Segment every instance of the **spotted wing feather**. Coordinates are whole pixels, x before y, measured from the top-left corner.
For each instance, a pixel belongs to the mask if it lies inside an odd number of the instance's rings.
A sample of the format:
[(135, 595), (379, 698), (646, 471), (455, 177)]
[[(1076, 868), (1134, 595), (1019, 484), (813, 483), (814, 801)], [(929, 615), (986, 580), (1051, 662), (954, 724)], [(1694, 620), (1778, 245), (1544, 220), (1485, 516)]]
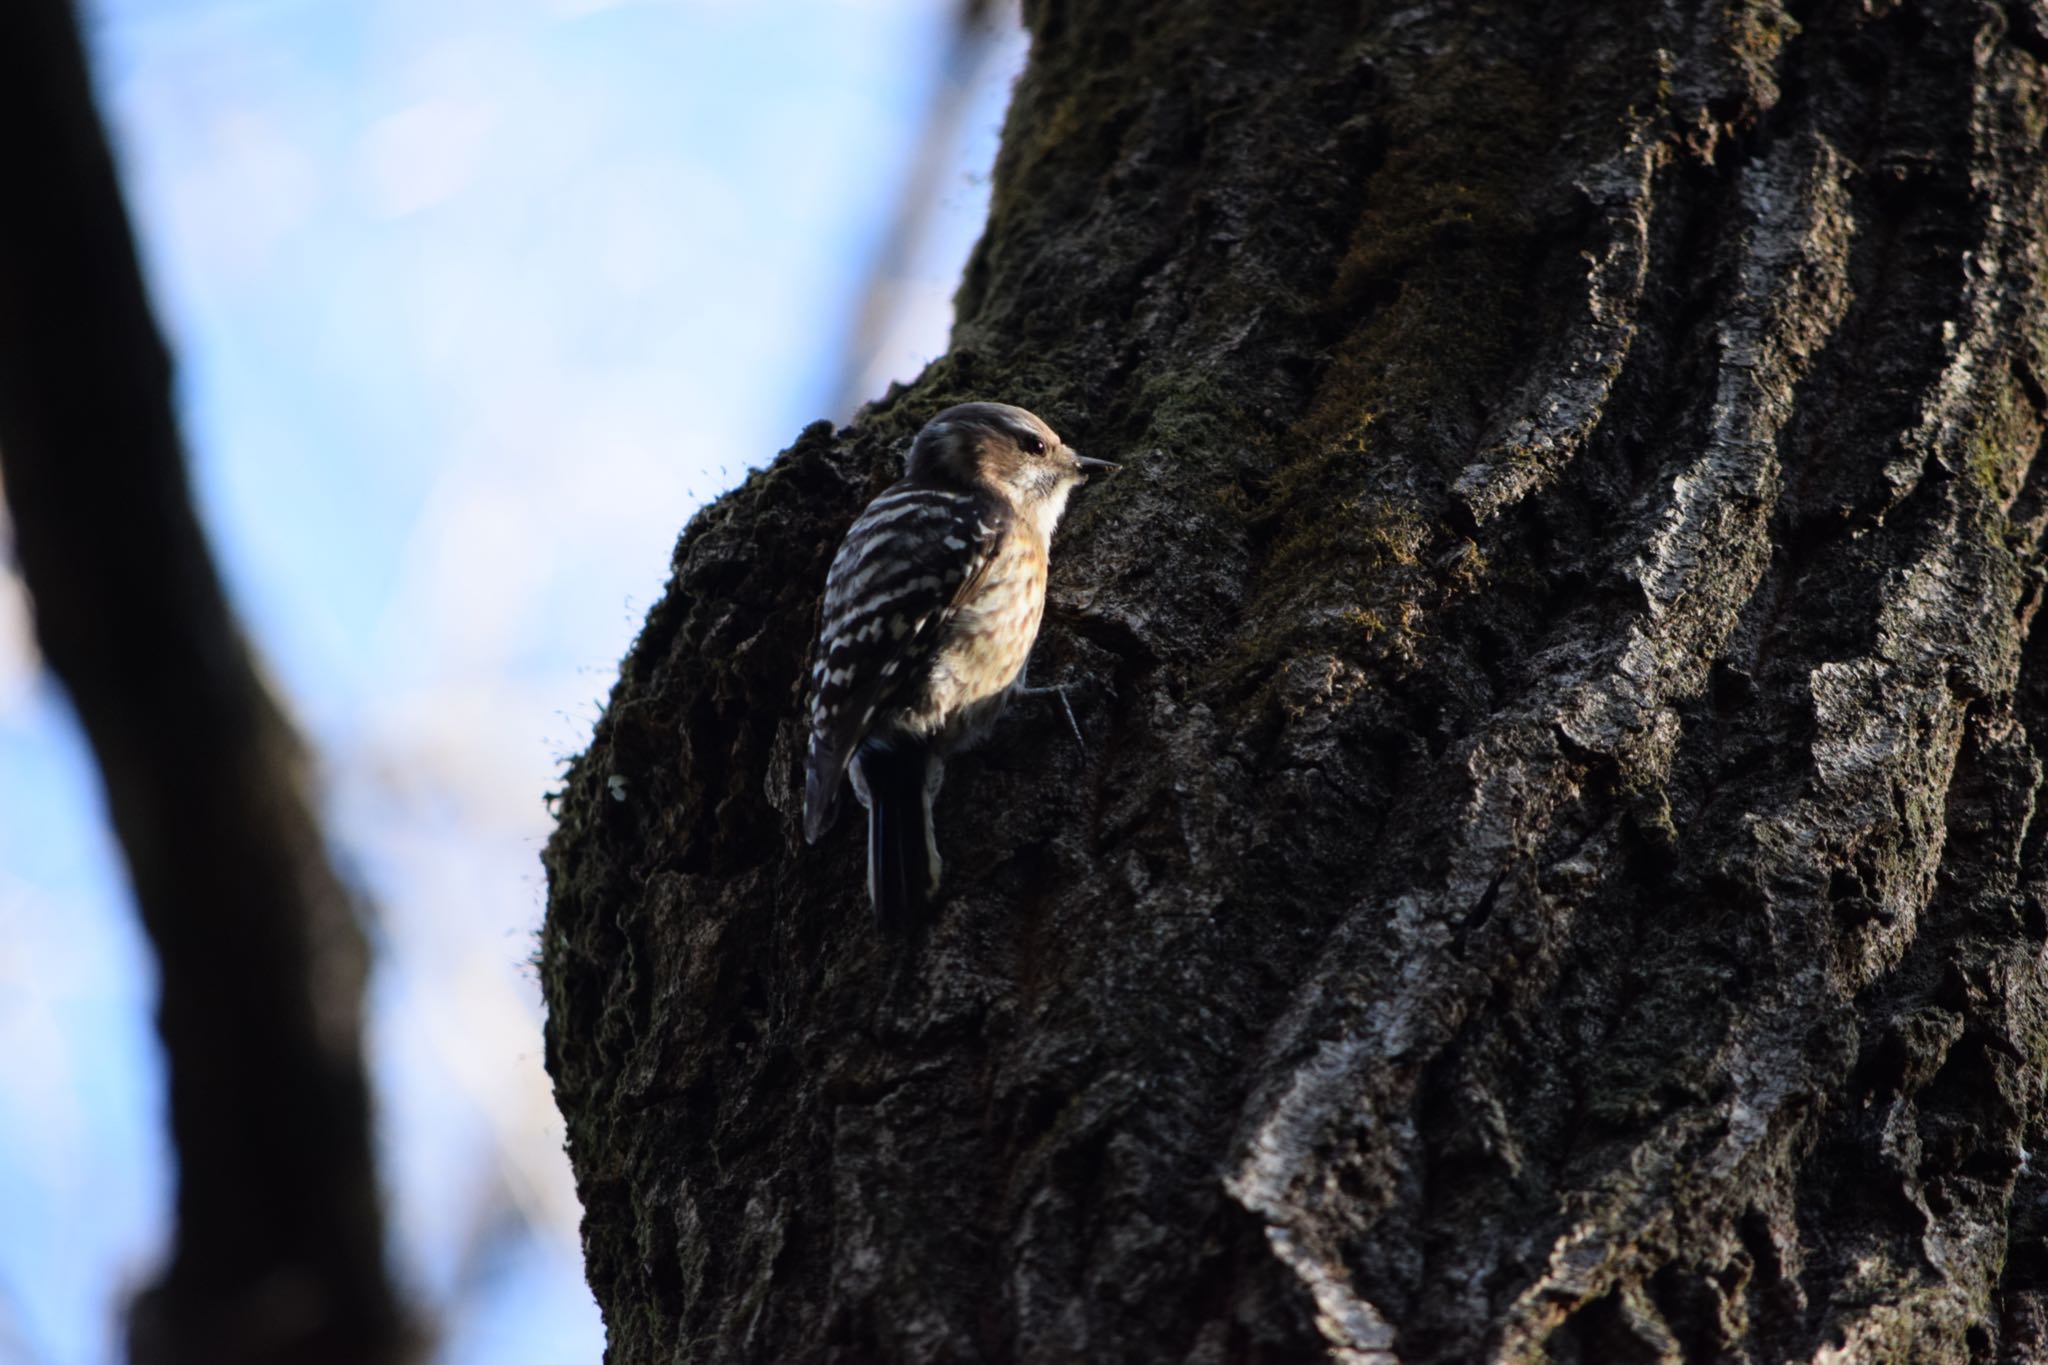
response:
[(807, 840), (815, 842), (835, 823), (846, 767), (877, 721), (923, 686), (952, 615), (988, 568), (1003, 532), (999, 512), (986, 500), (967, 493), (903, 484), (888, 490), (868, 506), (849, 531), (829, 570), (812, 679), (811, 731), (806, 773), (805, 826)]

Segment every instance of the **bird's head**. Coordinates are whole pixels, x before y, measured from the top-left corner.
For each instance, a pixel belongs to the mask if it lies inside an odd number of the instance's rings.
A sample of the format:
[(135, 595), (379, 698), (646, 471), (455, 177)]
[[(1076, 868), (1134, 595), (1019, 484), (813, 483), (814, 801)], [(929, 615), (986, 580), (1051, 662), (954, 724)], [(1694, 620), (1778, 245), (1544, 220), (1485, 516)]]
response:
[(914, 480), (989, 487), (1004, 495), (1023, 515), (1037, 521), (1048, 534), (1064, 507), (1069, 493), (1093, 471), (1114, 471), (1116, 464), (1080, 455), (1067, 446), (1047, 424), (1024, 408), (998, 403), (979, 402), (959, 405), (941, 411), (917, 434), (908, 459), (907, 475)]

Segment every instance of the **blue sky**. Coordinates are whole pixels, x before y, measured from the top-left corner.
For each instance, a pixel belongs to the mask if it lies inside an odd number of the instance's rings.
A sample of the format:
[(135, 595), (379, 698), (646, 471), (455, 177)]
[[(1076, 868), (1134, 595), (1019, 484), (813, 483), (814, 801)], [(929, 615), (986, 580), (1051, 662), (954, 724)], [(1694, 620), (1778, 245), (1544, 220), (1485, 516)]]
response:
[[(587, 729), (689, 514), (825, 413), (854, 311), (937, 77), (949, 5), (919, 0), (94, 0), (88, 34), (159, 313), (173, 342), (196, 493), (238, 606), (266, 665), (316, 744), (337, 857), (378, 903), (371, 1031), (397, 1255), (413, 1294), (444, 1319), (446, 1362), (594, 1360), (602, 1339), (576, 1260), (574, 1199), (539, 1058), (538, 1001), (527, 963), (541, 907), (542, 794)], [(102, 823), (98, 786), (61, 698), (36, 668), (18, 583), (0, 579), (0, 1003), (0, 1361), (95, 1365), (116, 1359), (115, 1308), (161, 1252), (169, 1194), (148, 963)], [(908, 378), (943, 346), (958, 269), (980, 225), (1001, 108), (1024, 45), (1012, 34), (981, 73), (929, 238), (894, 283), (903, 306), (881, 354), (857, 358), (865, 374)]]

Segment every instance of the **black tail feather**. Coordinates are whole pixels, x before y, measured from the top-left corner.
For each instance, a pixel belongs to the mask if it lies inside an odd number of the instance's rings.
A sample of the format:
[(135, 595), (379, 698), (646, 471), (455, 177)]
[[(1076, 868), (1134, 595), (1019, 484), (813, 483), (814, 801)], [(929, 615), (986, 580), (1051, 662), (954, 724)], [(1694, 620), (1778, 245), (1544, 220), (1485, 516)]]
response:
[(864, 750), (859, 759), (869, 802), (869, 887), (878, 930), (885, 934), (908, 934), (924, 926), (929, 908), (931, 872), (928, 857), (925, 794), (927, 755), (921, 747), (904, 746), (885, 750), (878, 747)]

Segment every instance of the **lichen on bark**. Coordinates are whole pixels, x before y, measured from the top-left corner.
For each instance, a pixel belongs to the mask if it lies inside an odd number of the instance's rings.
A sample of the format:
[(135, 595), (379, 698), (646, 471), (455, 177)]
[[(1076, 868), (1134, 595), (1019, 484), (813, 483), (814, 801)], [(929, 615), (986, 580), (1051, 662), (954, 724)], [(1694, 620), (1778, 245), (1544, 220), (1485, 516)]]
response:
[[(2048, 1334), (2048, 1272), (2034, 1210), (2048, 1036), (2039, 753), (2048, 683), (2037, 639), (2048, 197), (2042, 150), (2048, 19), (2028, 5), (1278, 6), (1045, 0), (1006, 128), (987, 231), (962, 284), (952, 353), (837, 432), (821, 425), (695, 520), (588, 749), (565, 777), (542, 947), (549, 1058), (586, 1207), (586, 1252), (616, 1360), (1247, 1360), (2024, 1359)], [(830, 547), (930, 411), (966, 396), (1024, 402), (1125, 473), (1084, 493), (1061, 536), (1034, 678), (1066, 683), (1085, 743), (1055, 709), (1023, 705), (950, 775), (939, 827), (952, 882), (939, 924), (917, 945), (877, 941), (861, 911), (858, 837), (803, 847), (795, 808), (802, 665)]]

